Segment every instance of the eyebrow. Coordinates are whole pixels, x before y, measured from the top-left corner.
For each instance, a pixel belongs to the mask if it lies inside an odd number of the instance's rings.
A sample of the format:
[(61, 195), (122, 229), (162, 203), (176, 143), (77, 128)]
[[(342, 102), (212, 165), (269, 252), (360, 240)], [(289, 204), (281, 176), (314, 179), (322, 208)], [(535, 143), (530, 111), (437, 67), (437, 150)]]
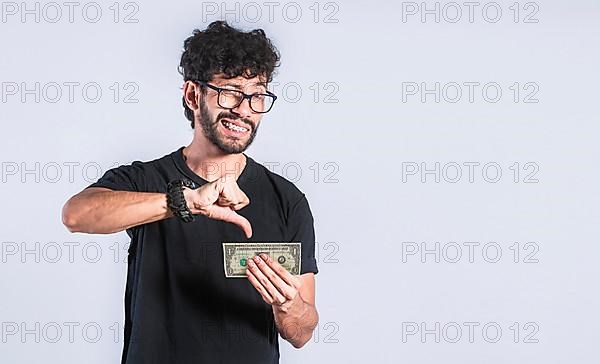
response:
[[(227, 86), (235, 88), (239, 90), (241, 90), (241, 87), (235, 83), (227, 82), (221, 86)], [(251, 84), (249, 85), (263, 86), (266, 90), (267, 88), (267, 84), (264, 82), (259, 82), (257, 83)]]

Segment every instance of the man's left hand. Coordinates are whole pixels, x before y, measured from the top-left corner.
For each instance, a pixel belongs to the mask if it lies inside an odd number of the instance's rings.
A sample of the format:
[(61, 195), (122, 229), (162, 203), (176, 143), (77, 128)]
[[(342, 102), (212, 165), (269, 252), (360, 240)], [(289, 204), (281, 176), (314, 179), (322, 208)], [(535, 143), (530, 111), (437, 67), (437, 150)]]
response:
[(299, 278), (291, 274), (282, 266), (271, 258), (268, 254), (263, 253), (248, 260), (247, 277), (251, 283), (260, 294), (265, 302), (283, 311), (287, 311), (292, 307), (302, 302), (299, 292), (302, 282)]

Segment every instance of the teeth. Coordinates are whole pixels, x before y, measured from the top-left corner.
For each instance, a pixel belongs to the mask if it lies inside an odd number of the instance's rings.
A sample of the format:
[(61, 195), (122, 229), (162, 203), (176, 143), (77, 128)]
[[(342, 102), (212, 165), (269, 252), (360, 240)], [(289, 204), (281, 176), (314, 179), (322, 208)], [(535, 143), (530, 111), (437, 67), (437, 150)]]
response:
[(238, 126), (232, 123), (226, 121), (225, 120), (223, 124), (229, 129), (240, 132), (244, 132), (248, 131), (248, 129), (241, 127)]

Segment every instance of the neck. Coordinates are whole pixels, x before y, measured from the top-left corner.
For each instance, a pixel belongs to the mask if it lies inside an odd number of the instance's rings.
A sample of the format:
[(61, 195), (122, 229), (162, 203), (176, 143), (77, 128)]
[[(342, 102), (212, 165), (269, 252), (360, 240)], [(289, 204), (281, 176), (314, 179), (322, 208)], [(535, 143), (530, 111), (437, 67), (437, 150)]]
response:
[(224, 153), (218, 148), (206, 140), (202, 143), (195, 139), (191, 144), (183, 149), (184, 158), (186, 163), (191, 170), (199, 176), (207, 181), (211, 182), (221, 177), (226, 174), (234, 174), (237, 180), (246, 165), (246, 157), (243, 153), (231, 154)]

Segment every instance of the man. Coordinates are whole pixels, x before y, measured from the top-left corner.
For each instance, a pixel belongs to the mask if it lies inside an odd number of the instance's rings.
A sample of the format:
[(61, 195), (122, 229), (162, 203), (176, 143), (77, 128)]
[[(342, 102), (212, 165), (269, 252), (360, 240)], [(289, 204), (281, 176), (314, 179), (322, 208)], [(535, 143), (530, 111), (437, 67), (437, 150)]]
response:
[[(290, 182), (265, 168), (244, 153), (255, 137), (263, 114), (271, 109), (276, 96), (266, 90), (279, 61), (278, 53), (262, 30), (242, 32), (219, 20), (203, 31), (196, 30), (185, 42), (179, 70), (184, 77), (183, 102), (186, 116), (195, 130), (192, 143), (160, 158), (146, 162), (137, 161), (108, 170), (99, 180), (68, 200), (63, 209), (63, 222), (71, 232), (110, 233), (126, 230), (131, 239), (125, 299), (125, 338), (122, 363), (132, 364), (145, 363), (279, 363), (278, 333), (295, 347), (300, 349), (310, 338), (319, 318), (315, 307), (314, 276), (318, 271), (314, 254), (314, 234), (313, 219), (306, 197)], [(301, 241), (301, 274), (292, 275), (265, 254), (248, 261), (247, 278), (225, 278), (221, 242)]]

